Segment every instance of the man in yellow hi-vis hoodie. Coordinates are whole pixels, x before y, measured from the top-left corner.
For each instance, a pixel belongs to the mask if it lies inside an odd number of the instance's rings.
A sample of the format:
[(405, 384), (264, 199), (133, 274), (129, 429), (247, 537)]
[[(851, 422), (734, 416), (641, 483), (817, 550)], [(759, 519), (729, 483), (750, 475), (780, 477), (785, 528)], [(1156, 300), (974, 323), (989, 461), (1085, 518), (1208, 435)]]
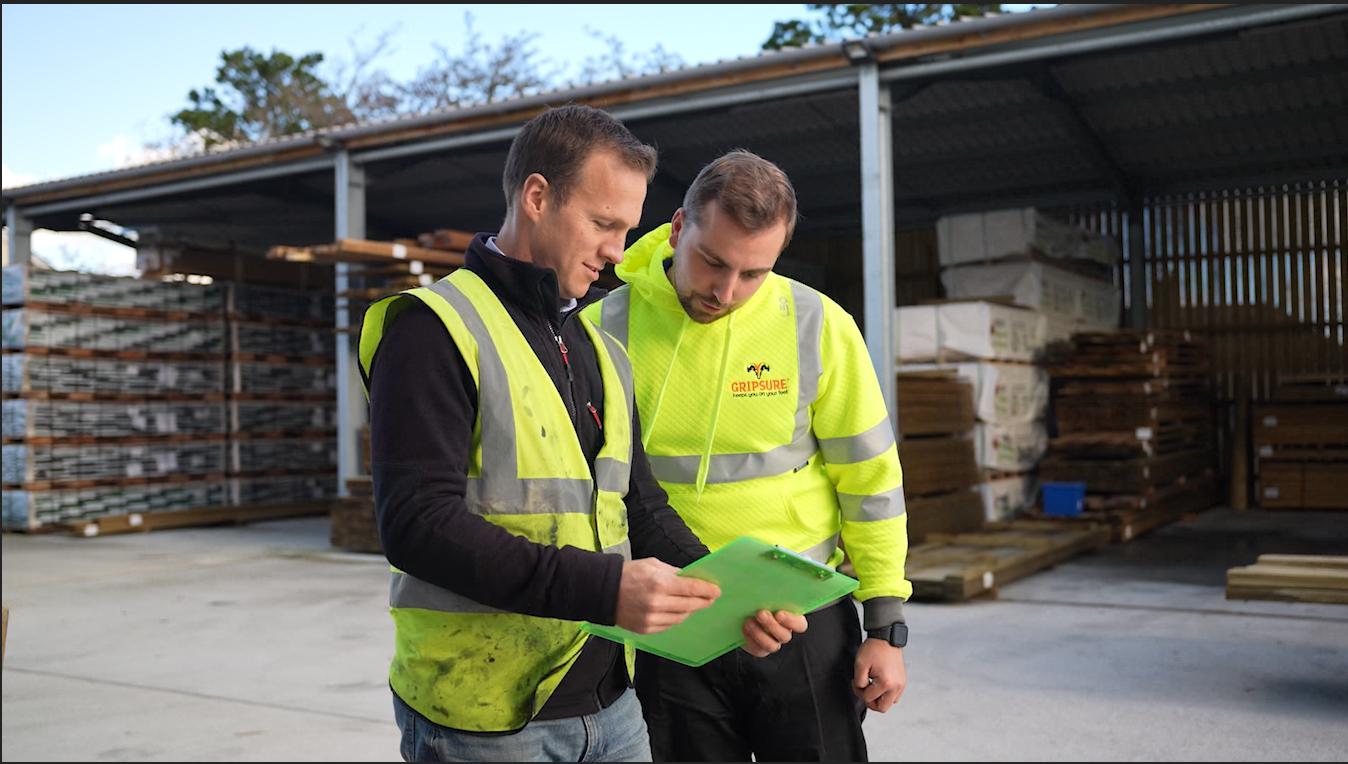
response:
[(850, 597), (809, 614), (804, 623), (781, 621), (798, 634), (763, 660), (736, 650), (697, 669), (641, 652), (634, 679), (650, 731), (655, 760), (867, 760), (862, 724), (867, 708), (882, 713), (898, 700), (907, 684), (903, 653), (907, 632), (902, 606), (913, 590), (904, 573), (907, 533), (901, 469), (892, 425), (867, 348), (853, 318), (831, 298), (771, 270), (792, 236), (798, 214), (792, 183), (774, 163), (739, 149), (719, 158), (700, 171), (671, 220), (628, 248), (615, 273), (625, 282), (585, 313), (628, 349), (646, 446), (653, 472), (682, 518), (712, 551), (745, 534), (787, 548), (834, 567), (847, 556), (861, 584), (853, 596), (863, 604), (866, 639)]

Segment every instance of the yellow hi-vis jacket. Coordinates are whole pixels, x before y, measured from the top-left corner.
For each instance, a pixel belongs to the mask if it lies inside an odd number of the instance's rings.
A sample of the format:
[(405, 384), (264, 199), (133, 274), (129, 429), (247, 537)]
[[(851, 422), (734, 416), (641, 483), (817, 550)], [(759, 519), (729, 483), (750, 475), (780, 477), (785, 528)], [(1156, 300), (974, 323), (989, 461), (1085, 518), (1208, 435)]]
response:
[(867, 624), (884, 625), (902, 619), (902, 602), (911, 596), (913, 586), (904, 577), (907, 537), (902, 475), (893, 429), (864, 340), (852, 317), (825, 294), (773, 273), (749, 301), (723, 318), (703, 325), (689, 319), (662, 265), (672, 254), (668, 223), (642, 237), (627, 252), (616, 273), (625, 283), (583, 312), (626, 347), (631, 360), (645, 448), (653, 470), (673, 506), (709, 549), (715, 550), (744, 534), (780, 545), (832, 567), (841, 563), (840, 537), (860, 582), (855, 597), (892, 613), (866, 611)]
[[(532, 348), (497, 297), (476, 274), (462, 268), (430, 286), (412, 289), (373, 303), (364, 316), (358, 357), (367, 379), (384, 328), (409, 299), (420, 299), (440, 317), (468, 365), (479, 394), (465, 500), (469, 508), (488, 521), (535, 542), (631, 556), (624, 497), (628, 489), (633, 445), (630, 426), (633, 399), (630, 365), (622, 348), (580, 317), (595, 346), (603, 381), (605, 410), (613, 412), (592, 474), (576, 437), (565, 404)], [(522, 727), (537, 714), (577, 658), (587, 637), (576, 622), (525, 615), (494, 609), (391, 567), (390, 612), (396, 626), (395, 653), (390, 666), (390, 685), (407, 704), (436, 724), (469, 731), (511, 731)], [(634, 650), (626, 650), (629, 677), (634, 673)]]

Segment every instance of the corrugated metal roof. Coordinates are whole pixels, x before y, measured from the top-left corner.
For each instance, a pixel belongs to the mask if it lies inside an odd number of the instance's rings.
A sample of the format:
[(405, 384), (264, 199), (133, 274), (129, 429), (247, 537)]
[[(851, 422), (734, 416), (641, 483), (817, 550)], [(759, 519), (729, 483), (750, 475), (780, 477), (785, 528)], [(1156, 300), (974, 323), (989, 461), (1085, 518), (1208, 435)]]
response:
[[(1073, 6), (967, 21), (869, 38), (891, 97), (896, 214), (903, 221), (927, 220), (948, 212), (1004, 206), (1126, 202), (1121, 194), (1147, 195), (1289, 178), (1348, 174), (1348, 6)], [(80, 211), (123, 225), (265, 246), (330, 242), (335, 228), (331, 152), (319, 142), (336, 141), (367, 155), (367, 230), (369, 238), (392, 239), (443, 227), (477, 230), (497, 226), (504, 211), (499, 174), (513, 129), (536, 110), (562, 100), (585, 100), (631, 115), (627, 124), (661, 151), (661, 172), (648, 197), (644, 227), (666, 220), (699, 167), (728, 148), (749, 147), (780, 163), (796, 181), (804, 217), (801, 232), (858, 234), (860, 228), (859, 103), (856, 79), (835, 45), (820, 45), (464, 109), (322, 131), (216, 155), (8, 190), (3, 199), (32, 212), (35, 226), (74, 231)], [(1109, 25), (1110, 14), (1129, 14), (1138, 21)], [(178, 183), (172, 194), (155, 195), (156, 183)], [(257, 168), (274, 168), (281, 175), (264, 177)]]

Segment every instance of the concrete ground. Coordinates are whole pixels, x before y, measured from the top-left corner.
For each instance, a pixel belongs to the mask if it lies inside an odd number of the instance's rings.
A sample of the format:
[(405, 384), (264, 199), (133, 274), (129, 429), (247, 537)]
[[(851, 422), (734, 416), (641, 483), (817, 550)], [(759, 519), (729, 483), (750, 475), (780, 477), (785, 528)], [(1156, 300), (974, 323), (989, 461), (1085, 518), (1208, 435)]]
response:
[[(873, 761), (1343, 761), (1348, 758), (1348, 606), (1225, 600), (1225, 571), (1265, 553), (1348, 554), (1348, 512), (1236, 512), (1218, 508), (1001, 587), (995, 599), (909, 605), (908, 689), (898, 706), (865, 722)], [(3, 603), (11, 609), (3, 667), (3, 761), (400, 761), (386, 678), (393, 629), (386, 612), (387, 564), (378, 556), (333, 550), (326, 516), (87, 538), (48, 534), (3, 534)]]

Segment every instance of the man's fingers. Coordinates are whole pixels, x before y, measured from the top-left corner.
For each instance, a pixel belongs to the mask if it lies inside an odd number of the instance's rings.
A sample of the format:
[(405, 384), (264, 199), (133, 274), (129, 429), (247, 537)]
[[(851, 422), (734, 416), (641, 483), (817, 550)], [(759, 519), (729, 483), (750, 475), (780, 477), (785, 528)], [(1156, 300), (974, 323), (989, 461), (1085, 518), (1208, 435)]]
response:
[(777, 611), (774, 615), (776, 622), (793, 633), (801, 633), (805, 632), (808, 626), (808, 621), (804, 615), (794, 613), (787, 611)]
[(720, 596), (721, 592), (720, 587), (713, 583), (689, 576), (672, 576), (668, 593), (677, 596), (696, 598), (709, 600), (709, 604)]

